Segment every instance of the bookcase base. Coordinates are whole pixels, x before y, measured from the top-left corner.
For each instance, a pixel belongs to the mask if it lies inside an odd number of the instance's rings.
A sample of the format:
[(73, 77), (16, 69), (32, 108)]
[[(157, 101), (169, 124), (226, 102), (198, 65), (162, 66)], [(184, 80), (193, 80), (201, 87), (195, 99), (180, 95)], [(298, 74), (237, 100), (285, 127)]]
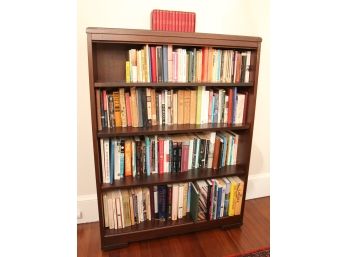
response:
[(117, 230), (106, 230), (103, 237), (101, 241), (103, 250), (110, 250), (118, 248), (127, 247), (129, 243), (134, 242), (165, 237), (196, 232), (204, 230), (212, 229), (217, 228), (226, 229), (236, 227), (240, 227), (242, 224), (242, 216), (232, 216), (210, 221), (198, 221), (200, 222), (186, 221), (190, 219), (187, 218), (178, 222), (174, 222), (171, 224), (166, 223), (162, 226), (155, 223), (155, 225), (151, 226), (147, 224), (140, 228), (143, 230), (136, 230), (136, 228), (130, 228), (126, 231), (122, 232), (118, 232)]

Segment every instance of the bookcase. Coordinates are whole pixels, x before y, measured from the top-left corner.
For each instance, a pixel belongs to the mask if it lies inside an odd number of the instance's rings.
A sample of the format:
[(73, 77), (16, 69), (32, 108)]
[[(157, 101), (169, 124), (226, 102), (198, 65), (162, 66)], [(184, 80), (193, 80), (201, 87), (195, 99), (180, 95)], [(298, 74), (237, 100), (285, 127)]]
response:
[[(260, 52), (262, 39), (258, 37), (224, 35), (201, 33), (185, 33), (143, 30), (104, 28), (87, 28), (89, 80), (94, 158), (100, 229), (101, 248), (105, 250), (126, 246), (130, 242), (157, 238), (215, 228), (227, 228), (241, 226), (243, 222), (244, 206), (248, 179), (250, 158), (254, 124), (255, 107), (256, 99)], [(248, 93), (248, 102), (246, 112), (246, 122), (242, 124), (227, 124), (223, 123), (196, 125), (159, 125), (148, 127), (128, 127), (106, 128), (98, 130), (96, 94), (96, 89), (105, 89), (137, 87), (164, 88), (195, 88), (201, 85), (211, 88), (224, 88), (235, 87)], [(215, 170), (204, 168), (190, 170), (186, 172), (134, 177), (126, 177), (116, 181), (112, 184), (105, 184), (102, 179), (101, 162), (100, 138), (122, 137), (144, 135), (169, 135), (209, 131), (225, 131), (227, 130), (238, 132), (239, 140), (237, 164), (228, 166)], [(162, 222), (157, 220), (147, 221), (121, 229), (109, 229), (104, 227), (103, 198), (102, 193), (115, 189), (124, 189), (142, 186), (151, 186), (169, 183), (187, 182), (202, 179), (215, 178), (236, 175), (244, 180), (244, 187), (241, 214), (209, 221), (192, 221), (189, 216), (179, 220)], [(251, 51), (250, 68), (250, 78), (248, 83), (227, 83), (215, 82), (186, 83), (172, 82), (142, 83), (126, 83), (126, 69), (125, 64), (128, 57), (128, 51), (132, 48), (142, 48), (145, 44), (154, 45), (173, 45), (173, 47), (210, 47), (222, 49), (230, 49)]]

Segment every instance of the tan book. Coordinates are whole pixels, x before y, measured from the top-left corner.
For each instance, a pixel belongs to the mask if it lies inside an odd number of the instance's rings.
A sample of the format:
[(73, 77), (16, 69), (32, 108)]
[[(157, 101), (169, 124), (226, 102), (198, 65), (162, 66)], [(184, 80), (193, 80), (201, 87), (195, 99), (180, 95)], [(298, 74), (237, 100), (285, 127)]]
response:
[(146, 98), (147, 114), (147, 118), (149, 123), (148, 123), (151, 127), (152, 123), (152, 105), (151, 101), (152, 99), (151, 94), (151, 90), (150, 88), (146, 88)]
[(152, 216), (151, 218), (151, 213), (150, 192), (149, 188), (145, 188), (145, 198), (146, 210), (147, 220), (150, 220), (151, 222)]
[(173, 101), (172, 105), (173, 103), (172, 109), (173, 107), (173, 124), (178, 124), (178, 105), (177, 107), (178, 95), (176, 91), (173, 95)]
[(100, 101), (101, 93), (100, 89), (97, 89), (96, 92), (96, 99), (97, 115), (97, 122), (98, 130), (101, 130), (102, 129), (101, 118), (101, 104), (100, 106), (101, 102)]
[[(113, 199), (111, 194), (109, 194), (107, 195), (108, 211), (108, 224), (110, 229), (114, 229), (115, 228), (113, 216), (114, 212), (113, 214), (113, 209), (115, 206), (115, 204), (113, 204)], [(117, 229), (117, 224), (116, 227)]]
[(190, 124), (190, 102), (191, 90), (185, 90), (184, 93), (184, 110), (183, 112), (184, 116), (183, 123), (186, 124)]
[(126, 111), (125, 94), (125, 90), (124, 88), (120, 88), (119, 92), (120, 102), (121, 118), (122, 127), (127, 127), (127, 120)]
[(178, 214), (178, 184), (173, 184), (172, 187), (172, 219), (173, 221), (177, 220)]
[(123, 228), (123, 224), (122, 205), (122, 199), (121, 194), (119, 189), (118, 191), (114, 192), (115, 196), (116, 206), (117, 223), (115, 229), (116, 227), (120, 229)]
[(178, 107), (178, 111), (177, 115), (178, 117), (177, 116), (178, 121), (177, 124), (184, 124), (184, 92), (186, 91), (182, 90), (178, 90), (178, 104), (177, 102)]
[(156, 94), (155, 89), (150, 89), (151, 91), (150, 90), (151, 94), (150, 92), (151, 98), (151, 110), (152, 116), (151, 114), (152, 125), (157, 125), (157, 121), (156, 118), (157, 120), (156, 109)]
[(213, 82), (213, 59), (214, 49), (210, 48), (208, 50), (208, 77), (207, 75), (208, 81), (206, 82)]
[(141, 50), (140, 50), (136, 52), (137, 54), (137, 62), (136, 60), (137, 66), (136, 66), (137, 68), (137, 82), (143, 82), (142, 77), (142, 67), (141, 54)]
[(121, 190), (122, 199), (123, 209), (124, 227), (127, 227), (131, 225), (130, 215), (129, 200), (129, 195), (128, 190)]
[(103, 193), (103, 205), (104, 209), (103, 207), (104, 213), (103, 212), (104, 218), (104, 227), (109, 227), (109, 223), (108, 220), (109, 222), (108, 214), (109, 216), (108, 210), (108, 206), (107, 193)]
[(129, 197), (130, 213), (130, 217), (131, 225), (135, 225), (134, 212), (133, 199), (131, 189), (128, 190)]
[(188, 187), (188, 183), (184, 183), (183, 194), (183, 217), (185, 217), (187, 212), (187, 203)]
[(134, 87), (133, 86), (130, 90), (131, 94), (130, 98), (131, 104), (132, 122), (132, 126), (135, 127), (139, 127), (138, 122), (138, 114), (137, 101), (136, 88)]
[(195, 90), (190, 90), (190, 109), (189, 124), (196, 124), (196, 103), (197, 105), (196, 101), (197, 91)]
[(111, 194), (112, 200), (112, 204), (113, 208), (112, 212), (113, 216), (112, 218), (114, 223), (114, 228), (116, 229), (118, 228), (117, 213), (116, 198), (116, 192), (112, 192)]
[(126, 139), (125, 142), (125, 172), (125, 176), (132, 176), (132, 140), (130, 139)]

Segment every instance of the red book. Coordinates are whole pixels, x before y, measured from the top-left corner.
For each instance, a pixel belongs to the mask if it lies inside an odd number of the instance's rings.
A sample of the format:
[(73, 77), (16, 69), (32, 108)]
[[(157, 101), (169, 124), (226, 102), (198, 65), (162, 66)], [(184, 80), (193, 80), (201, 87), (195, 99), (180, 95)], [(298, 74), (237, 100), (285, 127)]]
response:
[(159, 12), (159, 21), (158, 26), (159, 24), (158, 30), (162, 30), (163, 22), (163, 13), (160, 9)]
[(126, 108), (127, 122), (127, 126), (131, 127), (132, 125), (131, 107), (130, 102), (130, 98), (129, 93), (125, 93), (126, 103)]
[(178, 31), (181, 32), (182, 32), (182, 22), (183, 24), (182, 19), (182, 13), (179, 13), (178, 11)]
[(175, 31), (174, 28), (174, 12), (172, 11), (170, 11), (169, 16), (170, 23), (169, 30), (171, 31)]
[(154, 9), (151, 13), (151, 29), (154, 30), (155, 30), (155, 11)]
[(195, 13), (191, 13), (191, 32), (195, 32)]
[(158, 172), (159, 174), (163, 174), (164, 172), (164, 143), (163, 139), (159, 139), (158, 142), (158, 152), (159, 156), (158, 165)]
[(152, 82), (157, 82), (157, 78), (156, 73), (157, 69), (156, 60), (156, 47), (150, 47), (151, 57), (151, 68)]
[(185, 13), (186, 19), (186, 28), (185, 32), (190, 32), (190, 28), (191, 24), (190, 19), (190, 13)]
[(102, 91), (103, 99), (103, 110), (106, 111), (107, 111), (107, 107), (108, 101), (107, 97), (106, 90), (104, 90)]
[(159, 30), (160, 24), (160, 17), (159, 10), (156, 10), (156, 30)]
[(228, 92), (228, 112), (227, 123), (230, 124), (232, 123), (232, 116), (233, 100), (233, 91), (231, 87)]
[(175, 11), (174, 14), (174, 31), (178, 31), (178, 22), (179, 24), (178, 17), (178, 12)]

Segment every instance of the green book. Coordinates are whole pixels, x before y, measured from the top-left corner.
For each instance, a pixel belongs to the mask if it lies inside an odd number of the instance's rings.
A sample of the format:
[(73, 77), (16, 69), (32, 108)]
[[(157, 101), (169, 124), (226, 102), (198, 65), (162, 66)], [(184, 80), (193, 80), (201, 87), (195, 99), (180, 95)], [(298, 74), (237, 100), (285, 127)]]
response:
[(198, 217), (199, 209), (199, 192), (196, 188), (192, 182), (191, 181), (189, 185), (190, 187), (190, 215), (193, 221), (196, 221)]

